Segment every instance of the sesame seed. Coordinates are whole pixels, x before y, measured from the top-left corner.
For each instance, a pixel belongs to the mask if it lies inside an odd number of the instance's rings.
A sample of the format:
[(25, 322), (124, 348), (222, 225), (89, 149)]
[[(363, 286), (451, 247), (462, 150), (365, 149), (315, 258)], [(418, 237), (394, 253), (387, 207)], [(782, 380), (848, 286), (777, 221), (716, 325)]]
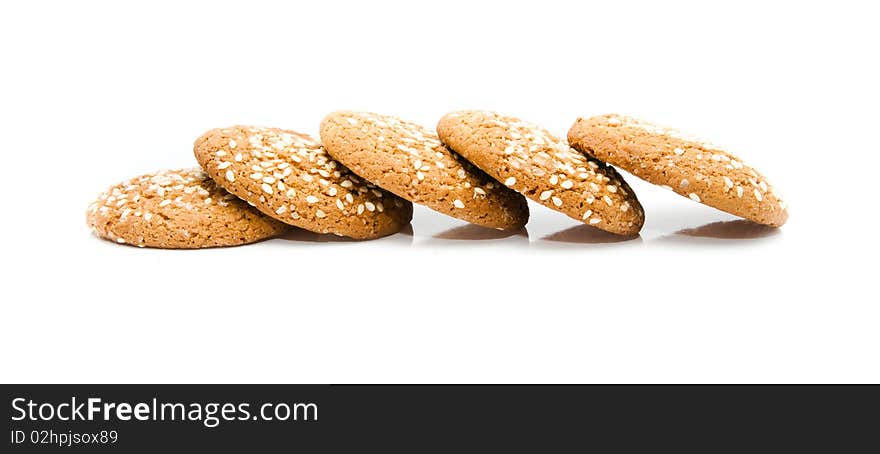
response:
[(261, 180), (263, 176), (263, 174), (258, 172), (256, 173), (252, 173), (249, 177), (254, 180)]
[(359, 204), (357, 208), (357, 212), (359, 216), (360, 215), (363, 214), (364, 210), (364, 204)]
[(680, 148), (675, 148), (673, 151), (675, 155), (676, 155), (680, 156), (684, 154), (684, 150)]
[(457, 176), (462, 179), (466, 177), (466, 173), (465, 173), (464, 169), (459, 169), (457, 172)]
[(227, 154), (226, 151), (222, 150), (217, 150), (219, 151), (216, 151), (215, 155), (221, 157), (226, 155)]
[(589, 224), (593, 225), (597, 224), (601, 222), (601, 219), (596, 217), (590, 219)]
[(585, 220), (589, 218), (592, 214), (592, 210), (588, 210), (582, 215), (582, 219)]
[(742, 197), (744, 192), (742, 187), (741, 186), (737, 186), (736, 189), (737, 195), (740, 199)]
[(262, 181), (265, 183), (271, 184), (275, 182), (275, 178), (271, 176), (266, 176), (262, 178)]
[(346, 118), (347, 122), (351, 125), (354, 126), (358, 124), (357, 120), (352, 118)]
[(313, 179), (313, 177), (307, 174), (303, 174), (301, 178), (305, 181), (307, 182), (311, 182)]
[(351, 193), (347, 193), (345, 196), (346, 201), (350, 203), (353, 203), (354, 200), (352, 195)]
[(117, 238), (116, 242), (120, 244), (124, 244), (127, 242), (122, 238)]
[(759, 202), (763, 200), (763, 197), (761, 193), (757, 187), (756, 189), (755, 187), (754, 192), (755, 197)]
[(460, 200), (459, 199), (455, 199), (453, 202), (453, 204), (455, 207), (460, 209), (465, 207), (464, 203)]
[(556, 185), (557, 184), (559, 179), (557, 175), (552, 175), (549, 179), (549, 183), (552, 185)]
[(725, 176), (723, 178), (725, 185), (726, 188), (729, 189), (733, 188), (734, 185), (732, 180), (729, 177)]
[(173, 202), (171, 200), (167, 199), (166, 199), (161, 202), (160, 201), (159, 207), (164, 207), (169, 205)]
[(327, 215), (321, 210), (319, 209), (315, 211), (315, 216), (319, 218), (323, 218)]
[(625, 202), (621, 205), (620, 210), (623, 212), (625, 212), (629, 210), (630, 206), (631, 205), (627, 202)]
[(340, 183), (340, 185), (341, 187), (346, 188), (350, 188), (354, 185), (353, 184), (350, 180), (345, 180)]
[(203, 202), (207, 205), (210, 205), (212, 202), (212, 198), (210, 197), (206, 198), (205, 198)]
[(243, 155), (240, 153), (236, 153), (234, 157), (234, 160), (237, 162), (241, 162), (243, 158)]
[(613, 206), (613, 202), (611, 198), (607, 195), (605, 195), (604, 197), (603, 195), (603, 200), (607, 205), (612, 206)]
[(218, 170), (222, 170), (228, 168), (231, 164), (231, 162), (222, 162), (217, 166)]
[(287, 207), (286, 205), (282, 205), (274, 212), (279, 215), (280, 215), (287, 211)]
[(697, 202), (701, 202), (701, 198), (695, 193), (691, 193), (687, 196), (691, 199)]
[(616, 185), (608, 185), (607, 188), (608, 191), (612, 193), (616, 193), (618, 188), (617, 187)]
[(233, 149), (236, 148), (237, 144), (237, 143), (234, 139), (230, 139), (228, 143), (228, 146)]
[(479, 187), (474, 187), (474, 192), (479, 195), (486, 195), (486, 191)]
[(553, 192), (552, 190), (546, 190), (548, 191), (544, 191), (539, 195), (540, 200), (546, 200), (550, 198)]
[(230, 182), (234, 182), (235, 180), (235, 175), (233, 171), (231, 170), (227, 170), (225, 174), (225, 178)]
[(420, 181), (424, 180), (424, 175), (421, 171), (417, 171), (416, 176), (416, 178)]
[(559, 197), (555, 197), (555, 196), (551, 198), (553, 204), (558, 207), (562, 206), (563, 202)]
[(561, 187), (565, 189), (569, 189), (573, 187), (574, 183), (570, 180), (566, 180), (562, 182)]
[(516, 183), (516, 178), (514, 177), (510, 177), (505, 180), (505, 185), (509, 187), (515, 185)]
[(306, 197), (306, 201), (310, 204), (312, 204), (318, 202), (319, 200), (316, 196), (310, 195)]
[(344, 208), (345, 208), (343, 203), (340, 199), (336, 199), (336, 205), (340, 210), (344, 210)]
[(269, 184), (263, 183), (261, 186), (262, 190), (268, 194), (273, 194), (273, 189)]
[(373, 203), (369, 202), (365, 202), (364, 205), (368, 211), (372, 212), (375, 211), (375, 206)]
[(612, 117), (608, 119), (607, 124), (610, 126), (618, 126), (622, 124), (620, 119), (616, 117)]

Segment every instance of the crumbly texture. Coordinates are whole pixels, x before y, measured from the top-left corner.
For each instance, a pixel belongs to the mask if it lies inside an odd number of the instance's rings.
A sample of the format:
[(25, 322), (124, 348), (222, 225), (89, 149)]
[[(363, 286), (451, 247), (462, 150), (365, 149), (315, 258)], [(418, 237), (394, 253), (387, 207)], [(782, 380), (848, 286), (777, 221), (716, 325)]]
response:
[(283, 129), (246, 126), (235, 126), (227, 128), (210, 130), (195, 141), (194, 153), (199, 163), (217, 184), (253, 205), (262, 212), (283, 222), (319, 233), (328, 233), (359, 239), (372, 239), (395, 233), (410, 222), (412, 215), (412, 204), (359, 178), (329, 156), (317, 141), (305, 134)]
[(660, 185), (690, 199), (762, 224), (778, 227), (786, 222), (788, 213), (784, 202), (765, 178), (753, 168), (744, 164), (741, 159), (718, 147), (702, 140), (689, 137), (676, 130), (625, 116), (610, 114), (588, 118), (579, 118), (569, 130), (568, 139), (572, 146), (580, 151), (617, 166), (649, 182)]
[(460, 111), (445, 115), (438, 124), (437, 129), (440, 138), (449, 147), (504, 184), (541, 204), (590, 225), (616, 234), (631, 235), (638, 233), (644, 222), (644, 212), (633, 191), (613, 168), (595, 159), (585, 156), (569, 147), (567, 143), (539, 127), (516, 118), (486, 111)]
[(482, 226), (504, 230), (519, 229), (527, 222), (529, 213), (525, 197), (506, 187), (443, 145), (434, 132), (419, 125), (390, 116), (364, 112), (341, 111), (332, 113), (322, 120), (320, 131), (321, 140), (329, 154), (362, 177), (406, 199), (429, 207), (439, 212)]
[(249, 206), (243, 201), (219, 187), (201, 169), (183, 169), (179, 170), (168, 170), (136, 177), (111, 187), (89, 206), (87, 213), (87, 223), (97, 236), (117, 243), (142, 247), (186, 249), (241, 245), (254, 242), (274, 236), (288, 230), (289, 226), (266, 216)]

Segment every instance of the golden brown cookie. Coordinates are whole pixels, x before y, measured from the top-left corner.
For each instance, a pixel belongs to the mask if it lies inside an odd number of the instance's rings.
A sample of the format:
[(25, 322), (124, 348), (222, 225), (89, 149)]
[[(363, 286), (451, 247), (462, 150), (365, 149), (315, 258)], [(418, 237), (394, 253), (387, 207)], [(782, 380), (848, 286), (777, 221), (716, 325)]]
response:
[(319, 233), (329, 233), (359, 239), (372, 239), (395, 233), (410, 222), (412, 215), (412, 204), (359, 178), (329, 156), (317, 141), (305, 134), (283, 129), (246, 126), (234, 126), (227, 128), (209, 130), (195, 142), (194, 153), (201, 166), (222, 187), (253, 205), (262, 212), (286, 223)]
[(118, 243), (144, 247), (185, 249), (240, 245), (254, 242), (274, 236), (288, 230), (289, 226), (263, 215), (243, 201), (219, 187), (200, 168), (162, 171), (137, 177), (111, 187), (89, 206), (87, 213), (87, 223), (98, 236)]
[(644, 222), (644, 212), (634, 193), (619, 174), (610, 166), (575, 151), (564, 141), (557, 138), (542, 128), (515, 118), (488, 111), (461, 111), (448, 114), (441, 119), (437, 127), (438, 135), (446, 145), (507, 186), (548, 207), (588, 224), (616, 234), (631, 235), (638, 233)]
[(482, 226), (504, 230), (521, 228), (528, 220), (528, 209), (525, 197), (505, 187), (442, 144), (435, 133), (419, 125), (390, 116), (364, 112), (338, 111), (325, 117), (320, 128), (321, 140), (329, 154), (362, 177), (406, 199), (429, 207), (439, 212)]
[(620, 115), (611, 114), (587, 118), (579, 118), (569, 130), (568, 139), (572, 146), (580, 151), (617, 166), (649, 182), (660, 185), (691, 199), (758, 223), (778, 227), (786, 222), (788, 215), (785, 204), (764, 177), (754, 169), (744, 164), (741, 159), (716, 146), (701, 140), (688, 137), (676, 130)]

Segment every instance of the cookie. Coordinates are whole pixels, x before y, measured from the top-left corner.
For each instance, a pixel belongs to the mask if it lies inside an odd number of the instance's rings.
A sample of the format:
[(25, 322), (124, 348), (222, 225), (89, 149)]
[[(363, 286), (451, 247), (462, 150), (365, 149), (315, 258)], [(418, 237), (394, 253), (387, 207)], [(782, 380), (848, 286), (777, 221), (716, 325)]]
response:
[(569, 147), (567, 143), (539, 127), (512, 117), (485, 111), (461, 111), (448, 114), (438, 122), (437, 131), (441, 140), (449, 147), (502, 183), (539, 203), (590, 225), (616, 234), (631, 235), (638, 233), (644, 222), (644, 212), (634, 193), (619, 174), (611, 167), (595, 159), (587, 157)]
[(580, 151), (617, 166), (647, 181), (664, 187), (693, 200), (761, 224), (778, 227), (786, 222), (788, 215), (785, 203), (761, 174), (737, 157), (718, 147), (702, 140), (688, 137), (679, 131), (621, 115), (611, 114), (587, 118), (579, 118), (569, 130), (568, 139), (572, 146)]
[(87, 223), (97, 236), (117, 243), (156, 248), (187, 249), (241, 245), (272, 237), (288, 230), (289, 226), (264, 215), (218, 186), (200, 168), (165, 171), (139, 176), (111, 187), (89, 206), (87, 213)]
[(321, 123), (320, 134), (321, 140), (329, 154), (362, 177), (410, 201), (424, 205), (444, 214), (482, 226), (503, 230), (520, 229), (528, 220), (528, 206), (523, 196), (507, 188), (443, 145), (434, 132), (421, 126), (394, 117), (363, 112), (339, 111), (326, 116)]
[(318, 233), (328, 233), (359, 239), (372, 239), (395, 233), (410, 222), (412, 215), (412, 204), (359, 178), (329, 156), (317, 141), (305, 134), (283, 129), (245, 126), (234, 126), (227, 128), (210, 130), (195, 141), (194, 153), (199, 163), (218, 185), (255, 206), (258, 210), (280, 221)]

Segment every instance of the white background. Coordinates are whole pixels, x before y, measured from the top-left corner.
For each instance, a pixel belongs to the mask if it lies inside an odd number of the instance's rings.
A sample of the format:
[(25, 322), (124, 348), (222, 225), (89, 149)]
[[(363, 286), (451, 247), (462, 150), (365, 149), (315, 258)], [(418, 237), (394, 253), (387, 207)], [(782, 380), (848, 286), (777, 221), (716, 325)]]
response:
[[(0, 146), (4, 200), (2, 231), (2, 382), (880, 382), (875, 191), (878, 160), (877, 16), (855, 2), (785, 3), (531, 2), (245, 2), (15, 2), (0, 6)], [(501, 237), (418, 207), (410, 233), (364, 243), (332, 241), (303, 232), (248, 247), (195, 251), (140, 250), (97, 240), (85, 226), (85, 209), (101, 190), (122, 179), (164, 168), (195, 166), (191, 142), (206, 129), (241, 123), (283, 127), (315, 134), (321, 117), (335, 109), (358, 109), (393, 114), (433, 127), (444, 112), (467, 107), (512, 113), (563, 135), (576, 117), (617, 111), (676, 127), (725, 145), (767, 175), (789, 202), (791, 219), (780, 231), (761, 229), (628, 176), (647, 212), (647, 223), (640, 237), (623, 243), (534, 204), (527, 234)]]

